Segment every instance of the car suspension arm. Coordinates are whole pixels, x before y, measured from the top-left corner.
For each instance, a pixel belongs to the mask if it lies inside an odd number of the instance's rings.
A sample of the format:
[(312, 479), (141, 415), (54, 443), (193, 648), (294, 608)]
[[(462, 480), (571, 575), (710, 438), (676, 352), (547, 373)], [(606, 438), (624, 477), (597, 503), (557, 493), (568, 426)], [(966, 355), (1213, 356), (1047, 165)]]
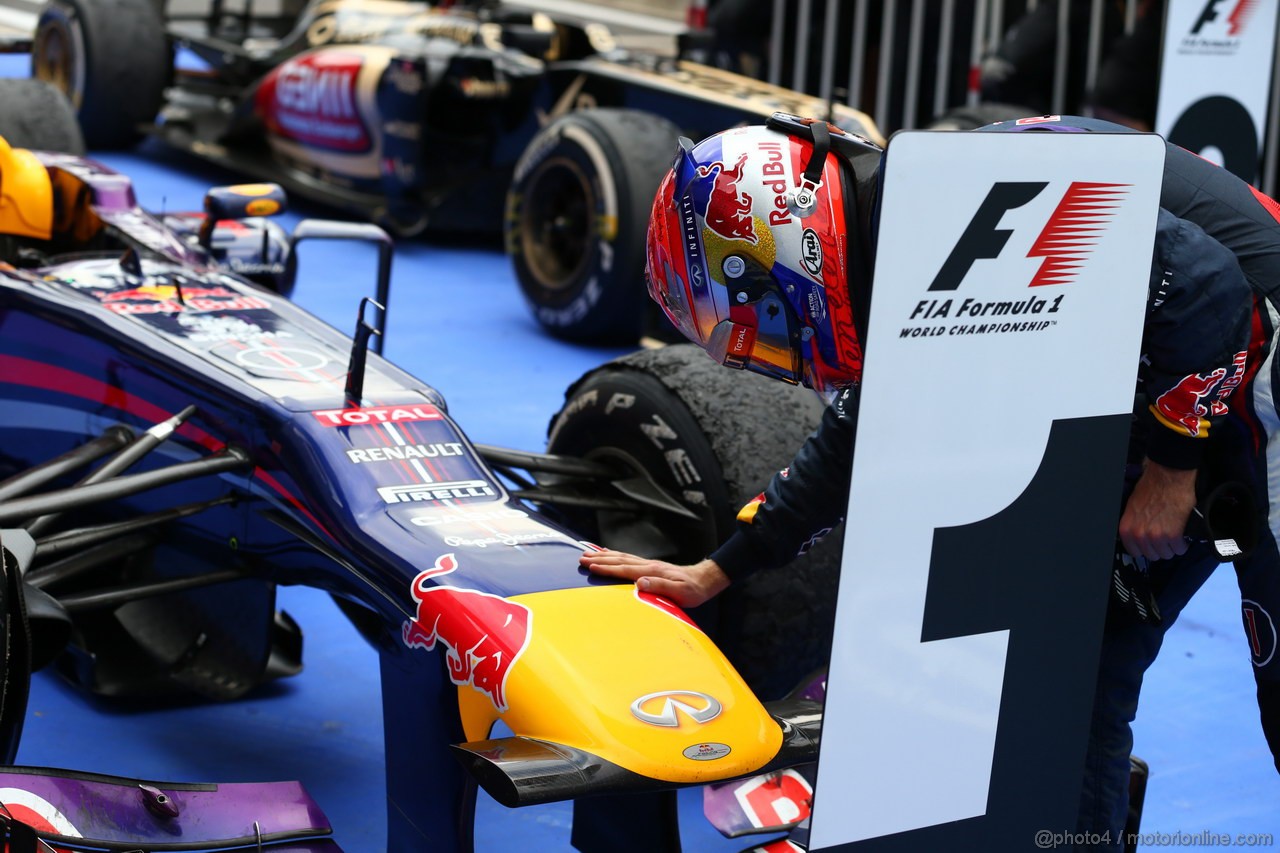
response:
[(4, 501), (33, 491), (63, 475), (87, 465), (127, 444), (134, 436), (133, 430), (123, 425), (117, 425), (108, 429), (100, 436), (56, 458), (27, 469), (0, 483), (0, 501)]
[[(697, 518), (696, 514), (681, 504), (643, 473), (596, 461), (566, 456), (519, 451), (479, 444), (474, 446), (484, 460), (498, 472), (521, 487), (512, 492), (513, 497), (538, 503), (591, 508), (607, 511), (636, 512), (645, 508), (654, 509), (689, 518)], [(573, 479), (563, 482), (533, 484), (512, 469), (563, 476)], [(598, 493), (601, 484), (621, 493), (622, 497)]]
[[(189, 405), (176, 415), (151, 427), (138, 436), (98, 469), (90, 473), (76, 484), (76, 489), (109, 480), (127, 469), (164, 441), (195, 412), (195, 406)], [(25, 527), (32, 536), (37, 536), (51, 525), (57, 517), (57, 513), (31, 520)]]
[(124, 476), (88, 485), (78, 486), (29, 497), (20, 498), (0, 504), (0, 527), (17, 523), (24, 519), (81, 508), (106, 501), (116, 500), (163, 486), (213, 474), (244, 469), (252, 466), (252, 459), (242, 450), (232, 446), (209, 456), (137, 474)]
[(70, 613), (114, 607), (144, 598), (163, 595), (244, 579), (253, 576), (244, 569), (226, 569), (188, 577), (126, 585), (113, 588), (58, 597), (57, 601)]
[(213, 507), (234, 502), (238, 498), (232, 494), (211, 500), (188, 504), (122, 521), (70, 530), (42, 538), (37, 542), (34, 560), (37, 565), (70, 552), (120, 536), (163, 524), (169, 521), (193, 515)]

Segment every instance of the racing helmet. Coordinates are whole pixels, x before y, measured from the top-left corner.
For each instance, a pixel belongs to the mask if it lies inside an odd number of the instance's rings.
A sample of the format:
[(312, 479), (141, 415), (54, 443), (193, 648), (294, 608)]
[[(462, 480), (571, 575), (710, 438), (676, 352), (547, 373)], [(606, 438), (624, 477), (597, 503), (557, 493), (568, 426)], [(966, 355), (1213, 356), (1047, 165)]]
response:
[(881, 149), (870, 141), (820, 121), (777, 113), (763, 126), (742, 127), (716, 134), (696, 144), (682, 137), (672, 167), (657, 190), (645, 245), (649, 293), (680, 332), (723, 364), (827, 392), (858, 382), (862, 371), (864, 330), (870, 290), (871, 246), (868, 224)]
[(52, 182), (45, 165), (30, 151), (13, 147), (0, 136), (0, 233), (46, 240), (51, 239), (54, 213), (54, 198)]

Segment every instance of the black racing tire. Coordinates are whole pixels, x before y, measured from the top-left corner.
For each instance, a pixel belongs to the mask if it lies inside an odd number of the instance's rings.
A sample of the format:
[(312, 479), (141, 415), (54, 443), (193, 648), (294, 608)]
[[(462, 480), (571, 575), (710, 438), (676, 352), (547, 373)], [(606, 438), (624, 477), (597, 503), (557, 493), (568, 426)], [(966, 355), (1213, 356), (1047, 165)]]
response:
[[(607, 512), (570, 511), (564, 521), (596, 544), (673, 562), (690, 563), (705, 557), (732, 532), (738, 509), (761, 491), (773, 474), (787, 465), (821, 418), (824, 403), (811, 391), (718, 365), (693, 344), (679, 344), (624, 356), (587, 373), (566, 391), (565, 404), (549, 424), (548, 451), (554, 453), (625, 464), (642, 470), (697, 517), (688, 519), (657, 511), (637, 517)], [(758, 573), (719, 596), (709, 614), (695, 614), (758, 695), (766, 699), (782, 697), (806, 675), (826, 663), (829, 654), (842, 539), (838, 530), (780, 571)]]
[(33, 42), (31, 58), (33, 76), (51, 83), (67, 95), (78, 118), (87, 145), (94, 149), (117, 149), (132, 146), (143, 136), (141, 126), (155, 119), (163, 102), (164, 90), (172, 75), (172, 52), (166, 37), (164, 22), (154, 0), (49, 0), (40, 12)]
[(505, 227), (506, 245), (519, 286), (537, 322), (555, 337), (578, 342), (635, 344), (644, 330), (647, 297), (644, 276), (644, 250), (647, 225), (656, 190), (670, 163), (679, 132), (675, 125), (655, 115), (635, 110), (601, 108), (573, 112), (556, 120), (537, 134), (518, 161), (508, 194)]
[(1, 78), (0, 83), (0, 135), (14, 147), (81, 155), (86, 153), (85, 142), (73, 111), (65, 96), (53, 86), (43, 81), (31, 78)]

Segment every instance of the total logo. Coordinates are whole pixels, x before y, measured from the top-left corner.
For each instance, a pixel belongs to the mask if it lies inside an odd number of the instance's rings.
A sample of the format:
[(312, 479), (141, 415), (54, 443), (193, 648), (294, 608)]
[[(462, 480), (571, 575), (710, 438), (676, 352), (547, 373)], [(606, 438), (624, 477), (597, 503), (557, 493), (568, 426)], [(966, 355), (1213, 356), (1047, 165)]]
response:
[(322, 425), (328, 427), (343, 427), (424, 421), (443, 420), (443, 415), (439, 409), (429, 403), (409, 406), (394, 406), (325, 410), (316, 411), (312, 413)]

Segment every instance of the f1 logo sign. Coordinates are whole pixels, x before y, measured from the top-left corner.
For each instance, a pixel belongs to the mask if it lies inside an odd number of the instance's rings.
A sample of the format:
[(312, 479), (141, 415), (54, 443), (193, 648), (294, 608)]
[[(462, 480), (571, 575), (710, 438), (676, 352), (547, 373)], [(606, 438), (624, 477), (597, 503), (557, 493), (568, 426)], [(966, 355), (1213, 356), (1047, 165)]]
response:
[[(1275, 25), (1278, 8), (1275, 0), (1167, 0), (1164, 19), (1159, 89), (1154, 129), (1171, 143), (1219, 164), (1248, 183), (1256, 183), (1260, 175), (1264, 138), (1263, 128), (1268, 127), (1272, 70), (1276, 51)], [(1222, 80), (1232, 80), (1232, 85), (1223, 87)]]
[[(1148, 134), (1062, 133), (895, 133), (886, 158), (865, 369), (851, 475), (844, 551), (808, 849), (825, 853), (912, 853), (919, 850), (1023, 850), (1041, 827), (1075, 825), (1133, 404), (1165, 152), (1164, 140)], [(1035, 308), (1047, 300), (1031, 289), (1042, 285), (1070, 292), (1053, 310)], [(1027, 755), (1035, 755), (1035, 785), (1027, 784)]]
[[(1257, 0), (1236, 0), (1235, 5), (1228, 17), (1228, 37), (1238, 36), (1247, 22), (1249, 16), (1257, 4)], [(1198, 35), (1205, 25), (1218, 19), (1219, 15), (1217, 8), (1225, 0), (1207, 0), (1191, 31), (1191, 35)]]
[[(1125, 192), (1126, 184), (1073, 182), (1026, 256), (1046, 259), (1028, 286), (1064, 284), (1074, 277), (1080, 263), (1098, 240), (1102, 227)], [(976, 260), (998, 258), (1014, 231), (997, 227), (1006, 212), (1024, 206), (1038, 196), (1047, 186), (1047, 182), (1000, 182), (993, 186), (929, 287), (930, 291), (956, 291)]]

